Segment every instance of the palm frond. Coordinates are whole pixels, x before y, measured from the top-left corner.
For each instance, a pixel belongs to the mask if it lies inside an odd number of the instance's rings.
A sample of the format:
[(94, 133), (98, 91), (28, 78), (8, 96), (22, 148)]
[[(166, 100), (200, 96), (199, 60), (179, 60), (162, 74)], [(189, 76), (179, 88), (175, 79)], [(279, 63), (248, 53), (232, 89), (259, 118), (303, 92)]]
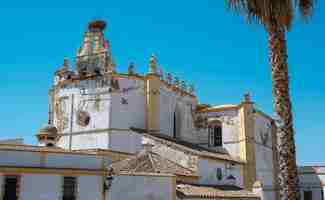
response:
[(298, 4), (300, 13), (301, 13), (302, 17), (306, 19), (310, 17), (314, 8), (315, 2), (315, 0), (299, 0), (299, 2), (298, 3), (296, 2)]

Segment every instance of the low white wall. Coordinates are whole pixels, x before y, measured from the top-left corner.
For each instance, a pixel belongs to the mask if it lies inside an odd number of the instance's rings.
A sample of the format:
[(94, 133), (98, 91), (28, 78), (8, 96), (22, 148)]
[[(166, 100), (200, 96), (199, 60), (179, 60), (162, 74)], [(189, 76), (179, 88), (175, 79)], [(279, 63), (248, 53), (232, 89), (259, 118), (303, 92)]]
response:
[(175, 189), (172, 183), (174, 177), (150, 176), (132, 176), (122, 175), (120, 176), (116, 176), (113, 181), (112, 185), (108, 193), (109, 193), (107, 200), (130, 200), (128, 199), (137, 200), (173, 200), (174, 189)]
[(35, 167), (39, 166), (40, 160), (40, 154), (38, 153), (31, 152), (15, 151), (11, 151), (1, 150), (0, 153), (0, 166), (26, 166)]
[(135, 153), (141, 150), (142, 148), (142, 135), (135, 133), (131, 131), (124, 131), (118, 130), (120, 131), (111, 131), (109, 137), (110, 144), (109, 145), (109, 149), (116, 151), (131, 153)]
[(53, 175), (23, 175), (22, 177), (21, 175), (20, 194), (20, 200), (53, 200), (51, 199), (55, 200), (60, 199), (61, 195), (62, 187), (62, 178), (61, 176)]
[[(236, 179), (236, 185), (240, 187), (244, 186), (243, 185), (241, 170), (239, 165), (232, 166), (232, 168), (230, 169), (226, 169), (226, 161), (225, 163), (219, 162), (221, 163), (210, 161), (205, 159), (201, 159), (200, 158), (198, 167), (200, 179), (200, 183), (205, 184), (220, 184), (218, 185), (225, 184), (229, 184), (229, 181), (225, 179), (230, 175), (234, 176)], [(218, 168), (222, 169), (222, 179), (218, 181), (217, 174), (217, 170)]]
[(100, 176), (80, 176), (82, 177), (78, 177), (78, 200), (101, 200), (102, 198), (103, 186), (102, 177)]

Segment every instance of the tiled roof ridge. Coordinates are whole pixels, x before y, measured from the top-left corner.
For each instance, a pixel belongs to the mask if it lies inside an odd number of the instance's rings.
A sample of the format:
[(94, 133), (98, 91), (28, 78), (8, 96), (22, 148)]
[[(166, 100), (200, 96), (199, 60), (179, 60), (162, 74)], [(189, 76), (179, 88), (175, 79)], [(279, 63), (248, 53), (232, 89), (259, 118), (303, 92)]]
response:
[(152, 139), (160, 142), (170, 146), (173, 146), (184, 151), (190, 152), (190, 153), (201, 156), (216, 159), (226, 160), (231, 161), (242, 164), (245, 163), (244, 161), (238, 158), (235, 158), (228, 154), (223, 154), (216, 152), (212, 152), (205, 150), (197, 150), (193, 148), (188, 147), (182, 144), (178, 144), (176, 141), (172, 141), (165, 138), (159, 137), (159, 134), (155, 133), (147, 133), (147, 131), (142, 129), (132, 128), (131, 126), (131, 130), (144, 135)]

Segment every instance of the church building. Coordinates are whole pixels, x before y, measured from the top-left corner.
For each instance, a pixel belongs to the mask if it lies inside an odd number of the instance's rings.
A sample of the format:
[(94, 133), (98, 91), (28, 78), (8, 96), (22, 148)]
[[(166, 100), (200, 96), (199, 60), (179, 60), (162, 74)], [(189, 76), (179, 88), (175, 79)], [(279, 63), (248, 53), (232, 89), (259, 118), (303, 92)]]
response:
[[(276, 125), (272, 118), (256, 107), (249, 94), (244, 94), (237, 104), (221, 105), (200, 104), (193, 87), (170, 73), (163, 73), (163, 69), (159, 69), (158, 60), (154, 54), (148, 59), (147, 74), (138, 74), (133, 63), (129, 64), (127, 73), (119, 72), (114, 61), (110, 42), (104, 37), (105, 21), (94, 21), (89, 23), (80, 48), (75, 58), (75, 65), (71, 66), (67, 58), (54, 74), (53, 85), (49, 91), (49, 102), (48, 121), (36, 134), (38, 145), (23, 144), (22, 140), (9, 140), (0, 142), (0, 200), (118, 200), (122, 199), (143, 200), (189, 200), (208, 199), (279, 200), (278, 175), (278, 160), (276, 152)], [(325, 167), (300, 167), (300, 172), (302, 200), (324, 200), (325, 178)]]

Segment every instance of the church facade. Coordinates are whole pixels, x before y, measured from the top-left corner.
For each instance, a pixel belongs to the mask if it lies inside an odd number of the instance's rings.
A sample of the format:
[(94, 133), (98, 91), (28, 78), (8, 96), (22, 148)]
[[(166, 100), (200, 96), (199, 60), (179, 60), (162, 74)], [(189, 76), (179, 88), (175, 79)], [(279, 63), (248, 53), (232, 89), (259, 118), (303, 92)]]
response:
[[(199, 103), (193, 87), (169, 73), (165, 74), (158, 67), (158, 60), (153, 54), (148, 61), (148, 73), (143, 75), (137, 73), (134, 64), (130, 63), (127, 73), (118, 72), (113, 59), (110, 43), (104, 38), (105, 21), (96, 21), (89, 24), (81, 46), (76, 55), (75, 66), (71, 66), (66, 58), (62, 66), (55, 72), (53, 86), (49, 92), (49, 107), (48, 124), (41, 128), (37, 135), (38, 145), (34, 146), (8, 142), (0, 144), (0, 199), (6, 200), (55, 199), (71, 200), (92, 199), (216, 199), (262, 199), (271, 200), (279, 198), (277, 179), (278, 172), (276, 148), (276, 126), (274, 120), (255, 106), (249, 95), (245, 94), (239, 104), (214, 106)], [(322, 167), (301, 170), (301, 178), (304, 185), (301, 192), (305, 200), (324, 198), (322, 176)], [(306, 172), (320, 181), (312, 185), (308, 182)], [(34, 192), (33, 187), (41, 188)]]

